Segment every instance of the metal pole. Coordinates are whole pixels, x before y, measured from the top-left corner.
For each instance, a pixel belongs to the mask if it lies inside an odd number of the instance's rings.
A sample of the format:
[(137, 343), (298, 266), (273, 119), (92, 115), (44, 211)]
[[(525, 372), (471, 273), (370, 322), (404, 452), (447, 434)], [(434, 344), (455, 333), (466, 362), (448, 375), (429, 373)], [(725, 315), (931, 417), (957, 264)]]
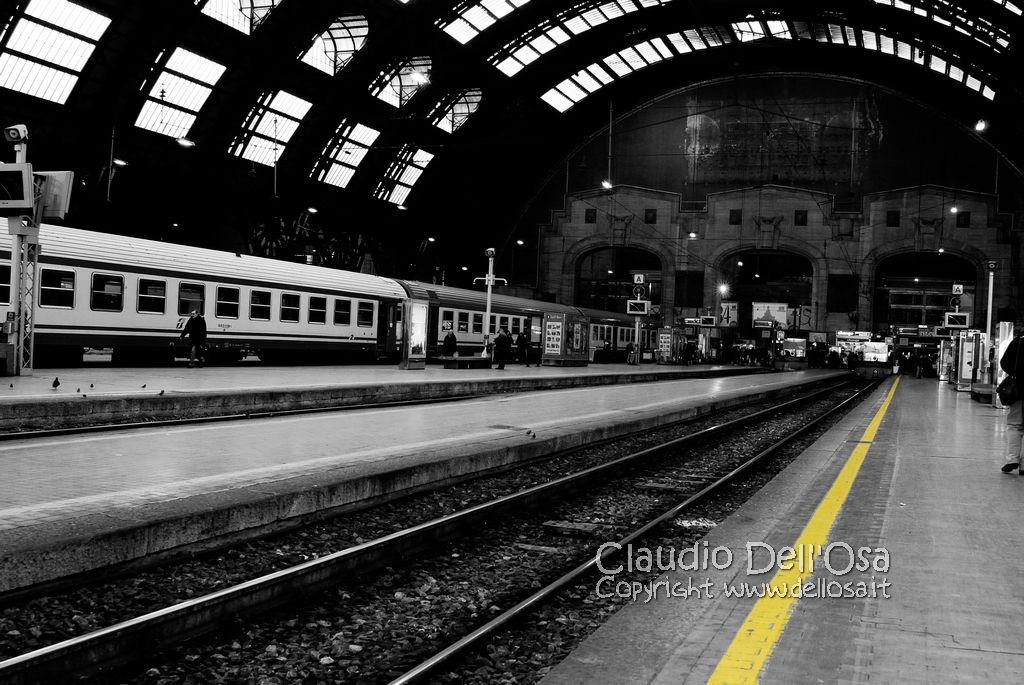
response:
[(112, 183), (112, 179), (114, 172), (114, 160), (115, 136), (116, 128), (112, 126), (110, 148), (108, 160), (107, 175), (106, 202), (111, 203)]
[[(991, 347), (992, 343), (991, 333), (992, 321), (994, 270), (989, 270), (987, 301), (987, 317), (985, 333), (986, 337), (986, 345)], [(984, 366), (986, 377), (982, 382), (991, 382), (992, 377), (991, 373), (992, 371), (991, 366), (986, 358)]]
[(490, 336), (491, 303), (492, 299), (492, 289), (494, 281), (494, 251), (492, 249), (487, 251), (488, 257), (488, 270), (486, 280), (486, 308), (484, 324), (484, 348), (481, 356), (487, 356)]

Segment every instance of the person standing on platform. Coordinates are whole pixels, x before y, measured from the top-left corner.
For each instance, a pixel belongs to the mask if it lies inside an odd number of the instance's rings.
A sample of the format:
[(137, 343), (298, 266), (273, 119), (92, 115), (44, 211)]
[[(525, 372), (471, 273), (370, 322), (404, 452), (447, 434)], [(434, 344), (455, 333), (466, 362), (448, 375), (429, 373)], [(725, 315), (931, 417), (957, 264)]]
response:
[(188, 367), (193, 368), (197, 363), (201, 368), (205, 360), (204, 355), (204, 351), (207, 335), (207, 328), (205, 319), (197, 309), (190, 312), (190, 316), (183, 329), (180, 337), (183, 339), (188, 335), (190, 347), (190, 355)]
[[(1022, 400), (1018, 399), (1009, 406), (1009, 412), (1007, 416), (1007, 432), (1009, 436), (1009, 447), (1014, 451), (1008, 456), (1009, 461), (1002, 466), (1002, 473), (1012, 473), (1015, 469), (1019, 474), (1024, 475), (1024, 464), (1021, 459), (1024, 454), (1024, 409)], [(1016, 320), (1014, 326), (1014, 338), (1007, 347), (1000, 359), (1000, 368), (1006, 373), (1014, 377), (1019, 385), (1024, 379), (1024, 344), (1021, 337), (1024, 333), (1024, 320)]]
[(457, 351), (457, 338), (453, 331), (449, 330), (442, 343), (442, 355), (448, 357), (454, 357)]
[(529, 340), (523, 331), (521, 331), (516, 340), (516, 344), (519, 361), (525, 365), (525, 367), (529, 367)]
[(511, 354), (512, 344), (511, 337), (505, 328), (500, 328), (495, 343), (495, 361), (499, 370), (503, 370), (506, 362), (509, 358)]

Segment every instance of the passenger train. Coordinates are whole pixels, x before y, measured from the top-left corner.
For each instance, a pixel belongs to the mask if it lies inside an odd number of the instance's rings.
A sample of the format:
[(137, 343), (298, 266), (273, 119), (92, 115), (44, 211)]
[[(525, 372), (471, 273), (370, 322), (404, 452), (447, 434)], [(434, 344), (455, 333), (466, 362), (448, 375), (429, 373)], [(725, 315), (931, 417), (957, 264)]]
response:
[[(397, 361), (400, 355), (403, 302), (411, 298), (429, 303), (427, 357), (436, 360), (448, 330), (456, 332), (460, 354), (482, 353), (486, 295), (482, 292), (270, 259), (241, 254), (44, 224), (40, 229), (40, 255), (36, 281), (35, 366), (81, 364), (85, 348), (111, 348), (114, 364), (168, 364), (188, 351), (179, 336), (191, 310), (203, 311), (208, 327), (208, 356), (214, 361), (234, 361), (252, 353), (271, 363), (367, 361)], [(625, 346), (634, 339), (634, 321), (630, 316), (496, 294), (492, 294), (489, 333), (503, 326), (515, 335), (522, 331), (529, 335), (533, 360), (539, 357), (544, 313), (567, 312), (590, 317), (590, 360), (625, 361)], [(0, 311), (12, 312), (10, 282), (11, 237), (0, 238)], [(645, 328), (642, 345), (650, 334)]]

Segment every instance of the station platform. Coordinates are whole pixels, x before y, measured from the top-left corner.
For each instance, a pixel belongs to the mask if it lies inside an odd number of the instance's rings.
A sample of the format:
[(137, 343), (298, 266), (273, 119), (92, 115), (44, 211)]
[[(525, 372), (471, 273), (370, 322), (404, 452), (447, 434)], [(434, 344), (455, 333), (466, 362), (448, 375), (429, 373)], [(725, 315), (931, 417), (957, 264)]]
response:
[[(0, 592), (185, 550), (197, 551), (224, 535), (266, 534), (330, 512), (342, 513), (511, 465), (600, 438), (615, 436), (818, 383), (843, 373), (823, 370), (761, 373), (742, 367), (636, 367), (609, 365), (583, 368), (507, 366), (505, 370), (444, 370), (401, 371), (379, 367), (111, 370), (103, 381), (68, 373), (60, 385), (92, 383), (110, 391), (115, 402), (119, 387), (177, 388), (183, 396), (242, 395), (255, 384), (259, 392), (321, 392), (343, 397), (369, 393), (419, 397), (459, 392), (474, 395), (462, 401), (382, 407), (364, 406), (341, 412), (317, 412), (191, 424), (159, 426), (0, 441)], [(28, 397), (52, 400), (19, 384)], [(334, 373), (348, 383), (325, 384)], [(30, 381), (44, 388), (47, 377)]]
[(599, 364), (577, 367), (507, 365), (505, 369), (450, 369), (431, 364), (424, 369), (402, 370), (395, 365), (271, 366), (256, 363), (190, 368), (180, 363), (172, 367), (124, 368), (93, 364), (74, 368), (37, 370), (31, 375), (0, 378), (0, 435), (20, 431), (88, 426), (143, 420), (151, 421), (219, 417), (246, 417), (261, 413), (349, 407), (520, 391), (643, 382), (710, 376), (743, 375), (768, 371), (758, 367)]
[[(743, 506), (701, 540), (699, 550), (719, 554), (717, 563), (676, 556), (675, 566), (657, 579), (663, 585), (652, 601), (629, 601), (544, 678), (543, 685), (647, 683), (1024, 683), (1024, 633), (1020, 630), (1024, 601), (1024, 584), (1018, 580), (1024, 561), (1024, 529), (1018, 524), (1024, 495), (1024, 477), (999, 471), (1010, 450), (1004, 410), (978, 402), (946, 382), (897, 376), (886, 379), (869, 400), (834, 427)], [(776, 597), (757, 597), (773, 587)]]

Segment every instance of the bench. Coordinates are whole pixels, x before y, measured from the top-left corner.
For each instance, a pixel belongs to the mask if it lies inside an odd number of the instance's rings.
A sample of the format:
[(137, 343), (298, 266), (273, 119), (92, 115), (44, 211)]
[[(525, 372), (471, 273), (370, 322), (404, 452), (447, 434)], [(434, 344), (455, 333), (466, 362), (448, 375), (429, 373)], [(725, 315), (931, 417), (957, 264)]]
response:
[(443, 363), (445, 369), (458, 369), (491, 368), (491, 360), (489, 357), (475, 356), (444, 356), (440, 357)]

